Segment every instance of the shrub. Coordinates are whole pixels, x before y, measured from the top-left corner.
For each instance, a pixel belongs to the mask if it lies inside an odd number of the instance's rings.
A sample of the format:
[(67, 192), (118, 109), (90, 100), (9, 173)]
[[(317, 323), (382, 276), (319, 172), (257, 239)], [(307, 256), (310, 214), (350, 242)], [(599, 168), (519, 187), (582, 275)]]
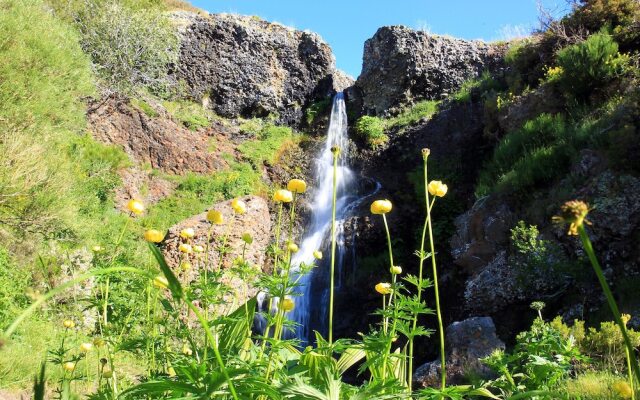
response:
[(541, 48), (540, 40), (527, 38), (517, 41), (510, 45), (505, 55), (505, 62), (510, 67), (506, 74), (506, 78), (510, 91), (516, 93), (520, 93), (527, 87), (535, 87), (544, 75), (543, 67), (544, 53)]
[(557, 56), (557, 62), (563, 70), (562, 76), (558, 81), (559, 85), (568, 96), (583, 100), (587, 98), (594, 89), (599, 88), (608, 82), (624, 73), (628, 62), (628, 57), (620, 55), (618, 51), (618, 44), (607, 33), (596, 33), (583, 42), (562, 49)]
[[(590, 327), (582, 344), (585, 352), (591, 357), (599, 361), (607, 368), (619, 371), (626, 370), (626, 361), (625, 346), (621, 332), (615, 322), (601, 322), (599, 329)], [(640, 345), (640, 333), (628, 328), (627, 330), (632, 346), (636, 348)]]
[(569, 399), (592, 400), (615, 400), (622, 399), (615, 392), (613, 388), (615, 382), (622, 380), (609, 372), (594, 371), (590, 371), (583, 374), (579, 374), (574, 378), (567, 381), (564, 390)]
[(468, 80), (464, 82), (458, 91), (451, 95), (451, 97), (454, 101), (462, 103), (465, 102), (469, 102), (473, 99), (474, 95), (485, 98), (491, 93), (500, 90), (504, 89), (503, 85), (495, 79), (492, 76), (488, 71), (484, 71), (478, 78)]
[(326, 98), (321, 100), (320, 100), (313, 103), (306, 109), (305, 114), (305, 119), (308, 126), (312, 125), (320, 115), (327, 113), (331, 108), (332, 102), (330, 98)]
[(640, 3), (636, 0), (580, 0), (581, 5), (573, 10), (575, 11), (563, 19), (563, 23), (568, 29), (570, 33), (584, 31), (592, 33), (597, 32), (606, 27), (611, 29), (617, 40), (626, 44), (630, 44), (639, 38), (640, 33), (638, 32), (637, 25), (640, 20)]
[(372, 116), (363, 116), (355, 123), (355, 129), (357, 134), (366, 141), (369, 146), (374, 149), (382, 145), (388, 141), (388, 136), (384, 133), (385, 125), (382, 119)]
[(439, 101), (427, 100), (425, 101), (421, 101), (406, 109), (396, 116), (385, 120), (385, 129), (390, 129), (394, 128), (399, 129), (412, 125), (424, 118), (429, 118), (437, 112)]
[(184, 126), (193, 131), (210, 126), (212, 121), (216, 119), (216, 115), (211, 111), (205, 108), (200, 104), (193, 102), (181, 100), (183, 101), (163, 101), (162, 104), (169, 113), (176, 119), (181, 122)]
[(249, 140), (238, 146), (238, 150), (259, 170), (266, 164), (275, 164), (277, 161), (277, 157), (281, 148), (294, 139), (294, 135), (291, 128), (284, 126), (278, 126), (267, 124), (260, 131), (256, 139)]

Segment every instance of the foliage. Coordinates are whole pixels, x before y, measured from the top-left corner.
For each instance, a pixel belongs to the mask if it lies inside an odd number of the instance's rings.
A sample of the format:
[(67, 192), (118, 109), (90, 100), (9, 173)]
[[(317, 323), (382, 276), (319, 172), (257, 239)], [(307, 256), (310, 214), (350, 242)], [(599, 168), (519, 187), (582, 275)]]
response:
[(256, 169), (260, 170), (265, 163), (269, 165), (275, 164), (280, 151), (284, 146), (295, 142), (296, 138), (291, 128), (284, 126), (278, 126), (270, 124), (266, 124), (260, 131), (256, 139), (246, 141), (238, 146), (240, 153), (248, 160), (249, 160)]
[(17, 311), (24, 307), (29, 302), (26, 293), (30, 283), (30, 275), (28, 269), (22, 269), (17, 267), (11, 258), (7, 250), (0, 246), (0, 329), (4, 329), (13, 318), (17, 316)]
[(485, 71), (477, 78), (468, 80), (464, 82), (458, 91), (451, 95), (451, 98), (456, 102), (462, 103), (471, 102), (475, 95), (484, 99), (492, 93), (503, 89), (503, 85), (491, 75), (490, 71)]
[(363, 116), (358, 119), (355, 125), (355, 130), (358, 135), (365, 140), (368, 145), (374, 149), (384, 144), (389, 140), (388, 136), (384, 133), (385, 125), (381, 118), (373, 116)]
[(638, 38), (637, 25), (640, 20), (640, 4), (634, 0), (580, 0), (580, 5), (574, 9), (572, 13), (563, 18), (562, 22), (570, 33), (577, 33), (584, 31), (591, 33), (597, 32), (606, 27), (611, 30), (617, 41), (626, 44), (630, 44)]
[(541, 51), (541, 44), (539, 38), (527, 38), (511, 43), (505, 55), (505, 62), (510, 68), (506, 74), (506, 78), (510, 92), (519, 93), (523, 91), (528, 87), (535, 87), (544, 75), (544, 52)]
[[(615, 322), (601, 322), (599, 329), (594, 327), (590, 327), (582, 344), (586, 353), (591, 357), (602, 363), (604, 367), (616, 371), (622, 371), (626, 369), (626, 363), (625, 346), (622, 335)], [(626, 329), (632, 345), (635, 349), (640, 346), (640, 332), (637, 332), (632, 329)]]
[(396, 116), (385, 120), (385, 130), (392, 129), (400, 129), (414, 124), (424, 118), (429, 118), (438, 111), (439, 101), (427, 100), (418, 102), (406, 109), (405, 109)]
[(147, 116), (151, 118), (159, 117), (159, 113), (146, 101), (142, 99), (134, 98), (133, 97), (130, 101), (131, 105), (136, 108), (140, 110)]
[(305, 120), (308, 126), (311, 126), (316, 120), (319, 116), (325, 114), (329, 112), (331, 108), (332, 102), (330, 98), (326, 98), (312, 103), (305, 111)]
[(184, 126), (193, 131), (210, 126), (211, 124), (217, 117), (213, 112), (207, 109), (200, 104), (194, 102), (182, 100), (169, 101), (167, 100), (162, 102), (163, 107), (176, 119), (181, 122)]
[(617, 377), (613, 374), (609, 372), (591, 371), (579, 375), (574, 378), (567, 380), (563, 391), (569, 399), (590, 400), (616, 400), (621, 399), (614, 389), (614, 383), (621, 381), (620, 377)]
[(618, 44), (607, 33), (598, 33), (592, 35), (583, 42), (564, 48), (557, 55), (557, 61), (563, 72), (557, 82), (566, 94), (581, 100), (585, 100), (593, 90), (601, 87), (608, 82), (624, 73), (628, 62), (628, 57), (621, 55), (618, 51)]

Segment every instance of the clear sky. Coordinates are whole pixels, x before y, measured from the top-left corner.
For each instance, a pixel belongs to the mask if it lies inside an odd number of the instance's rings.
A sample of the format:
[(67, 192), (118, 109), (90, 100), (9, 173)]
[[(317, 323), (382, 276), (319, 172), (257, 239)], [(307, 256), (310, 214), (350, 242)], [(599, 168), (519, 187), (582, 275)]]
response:
[[(303, 30), (308, 29), (317, 33), (332, 47), (338, 67), (355, 78), (360, 73), (364, 41), (372, 36), (379, 27), (387, 25), (403, 25), (437, 34), (444, 34), (467, 39), (500, 40), (529, 33), (538, 23), (538, 0), (191, 0), (192, 4), (213, 13), (225, 12), (259, 16), (268, 21), (277, 22)], [(566, 0), (540, 0), (543, 6), (558, 16), (567, 12)]]

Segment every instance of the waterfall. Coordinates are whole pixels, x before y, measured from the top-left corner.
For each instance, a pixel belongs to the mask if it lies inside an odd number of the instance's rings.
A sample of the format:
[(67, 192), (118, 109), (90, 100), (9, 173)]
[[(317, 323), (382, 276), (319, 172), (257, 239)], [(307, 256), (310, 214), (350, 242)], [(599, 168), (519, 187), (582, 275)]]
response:
[[(309, 226), (301, 243), (299, 252), (294, 255), (292, 262), (294, 270), (302, 263), (309, 264), (316, 263), (317, 267), (304, 276), (300, 277), (298, 291), (300, 296), (295, 299), (296, 306), (288, 317), (299, 324), (295, 336), (304, 342), (310, 341), (313, 330), (319, 330), (324, 336), (326, 332), (329, 296), (330, 252), (330, 241), (333, 181), (333, 156), (331, 150), (331, 146), (339, 146), (341, 150), (338, 161), (337, 178), (336, 223), (336, 290), (342, 285), (342, 269), (345, 250), (343, 232), (345, 218), (357, 199), (354, 188), (354, 175), (348, 165), (348, 157), (347, 117), (344, 96), (341, 92), (334, 97), (326, 141), (315, 160), (314, 177), (315, 187), (310, 191), (311, 201), (311, 212)], [(323, 261), (316, 261), (312, 253), (317, 250), (323, 250)]]

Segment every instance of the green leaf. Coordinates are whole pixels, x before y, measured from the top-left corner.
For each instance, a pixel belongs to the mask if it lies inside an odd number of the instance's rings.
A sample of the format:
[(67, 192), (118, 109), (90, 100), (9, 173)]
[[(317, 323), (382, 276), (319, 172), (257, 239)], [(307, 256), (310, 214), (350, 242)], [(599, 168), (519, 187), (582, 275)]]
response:
[(180, 283), (167, 263), (163, 255), (160, 251), (158, 247), (151, 243), (149, 243), (149, 247), (155, 258), (162, 272), (166, 278), (168, 282), (168, 286), (172, 294), (175, 299), (184, 299), (184, 293)]
[(336, 366), (339, 374), (342, 375), (351, 367), (364, 358), (366, 354), (364, 350), (361, 346), (349, 346), (344, 352), (338, 360)]

